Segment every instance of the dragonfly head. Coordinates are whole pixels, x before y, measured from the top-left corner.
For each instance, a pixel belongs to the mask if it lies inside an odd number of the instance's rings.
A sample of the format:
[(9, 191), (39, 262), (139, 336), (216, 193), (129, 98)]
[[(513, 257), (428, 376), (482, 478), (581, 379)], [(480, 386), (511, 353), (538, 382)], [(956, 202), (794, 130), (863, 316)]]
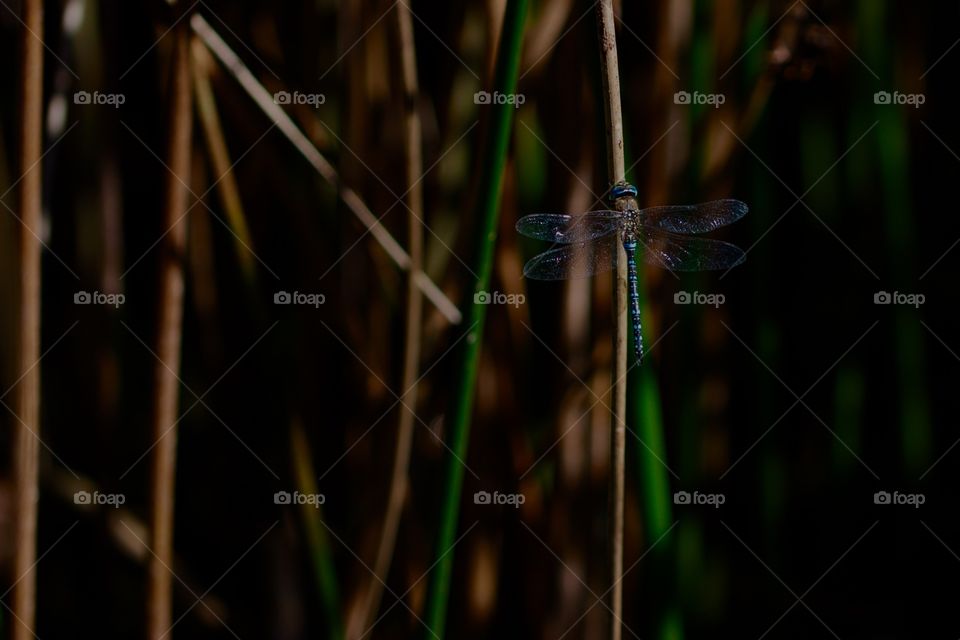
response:
[(636, 199), (638, 192), (635, 186), (625, 181), (620, 181), (611, 188), (610, 195), (610, 200), (614, 207), (621, 211), (628, 211), (637, 209), (637, 204)]
[(623, 197), (636, 197), (638, 194), (636, 187), (631, 184), (624, 181), (621, 181), (612, 187), (610, 194), (610, 199), (614, 202)]

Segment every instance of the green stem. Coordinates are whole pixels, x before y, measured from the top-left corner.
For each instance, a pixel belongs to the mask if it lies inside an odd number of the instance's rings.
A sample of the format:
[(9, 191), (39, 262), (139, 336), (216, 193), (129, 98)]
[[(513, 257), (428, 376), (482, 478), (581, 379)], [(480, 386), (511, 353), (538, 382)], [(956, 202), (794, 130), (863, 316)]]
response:
[[(481, 225), (478, 235), (479, 249), (474, 270), (478, 277), (465, 309), (469, 334), (465, 339), (454, 409), (452, 413), (450, 449), (452, 453), (447, 460), (441, 521), (436, 550), (436, 560), (426, 621), (435, 636), (443, 638), (453, 563), (453, 554), (464, 468), (462, 462), (466, 457), (481, 343), (487, 306), (473, 303), (473, 294), (487, 290), (492, 269), (501, 190), (515, 107), (510, 104), (490, 104), (491, 114), (489, 146), (481, 168), (477, 206), (477, 217)], [(527, 0), (507, 0), (494, 76), (493, 90), (510, 95), (515, 92), (518, 78), (524, 22), (527, 9)]]
[[(341, 612), (341, 605), (338, 582), (329, 537), (323, 523), (323, 513), (321, 508), (306, 504), (301, 506), (300, 510), (306, 535), (306, 540), (313, 566), (320, 601), (326, 618), (328, 638), (339, 640), (344, 639), (344, 628)], [(310, 447), (305, 431), (299, 419), (295, 417), (290, 426), (290, 449), (297, 490), (304, 494), (315, 495), (319, 493)]]
[[(631, 410), (638, 432), (637, 445), (639, 480), (647, 545), (660, 541), (652, 550), (650, 577), (658, 586), (655, 591), (648, 592), (651, 617), (656, 631), (653, 637), (659, 640), (681, 640), (684, 635), (682, 618), (678, 601), (678, 582), (677, 531), (666, 535), (675, 524), (672, 512), (672, 497), (667, 468), (663, 463), (669, 458), (667, 454), (658, 384), (650, 362), (632, 375), (630, 387)], [(646, 288), (641, 285), (640, 294), (645, 297)], [(652, 326), (651, 322), (644, 322), (644, 326)], [(641, 299), (642, 308), (648, 308)]]

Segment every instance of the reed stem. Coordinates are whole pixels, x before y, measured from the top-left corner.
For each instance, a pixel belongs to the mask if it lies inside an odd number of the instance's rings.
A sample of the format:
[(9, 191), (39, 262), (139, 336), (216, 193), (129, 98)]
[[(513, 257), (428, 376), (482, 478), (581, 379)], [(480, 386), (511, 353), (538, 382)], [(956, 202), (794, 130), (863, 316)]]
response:
[(17, 188), (21, 219), (19, 243), (20, 252), (19, 335), (16, 350), (17, 369), (22, 375), (15, 392), (13, 411), (18, 418), (13, 440), (14, 518), (14, 540), (12, 616), (15, 621), (10, 636), (13, 640), (28, 640), (34, 637), (36, 601), (36, 559), (40, 410), (40, 356), (42, 177), (40, 164), (42, 140), (43, 88), (43, 43), (38, 35), (43, 33), (43, 0), (24, 0), (20, 43), (21, 59), (19, 137), (19, 170), (23, 176)]
[[(610, 482), (610, 521), (609, 530), (611, 594), (611, 639), (621, 639), (623, 542), (625, 474), (625, 432), (628, 340), (628, 301), (627, 260), (622, 243), (618, 243), (618, 256), (614, 290), (614, 311), (616, 324), (613, 374), (615, 382), (612, 424)], [(603, 106), (607, 138), (608, 162), (608, 175), (611, 185), (625, 180), (624, 143), (613, 0), (600, 0), (597, 10), (604, 102)]]
[(147, 604), (147, 637), (156, 640), (166, 637), (171, 627), (173, 546), (177, 422), (184, 286), (183, 259), (186, 242), (187, 222), (186, 218), (192, 129), (192, 106), (188, 26), (184, 23), (176, 26), (172, 32), (173, 42), (167, 162), (169, 169), (165, 178), (165, 192), (163, 210), (163, 228), (170, 229), (162, 241), (158, 309), (154, 401), (152, 420), (153, 437), (157, 444), (153, 450), (150, 483), (151, 546), (153, 551), (148, 567)]
[[(412, 274), (422, 269), (423, 231), (420, 221), (424, 217), (423, 192), (421, 177), (423, 172), (421, 123), (418, 110), (419, 92), (416, 68), (416, 54), (412, 18), (409, 7), (403, 2), (396, 4), (398, 27), (398, 39), (401, 67), (406, 163), (406, 176), (410, 267), (407, 290), (407, 306), (403, 372), (401, 386), (404, 390), (388, 502), (374, 569), (375, 578), (371, 579), (361, 618), (361, 633), (369, 628), (378, 610), (394, 553), (398, 529), (409, 484), (408, 477), (414, 430), (418, 387), (417, 378), (420, 355), (422, 324), (423, 297)], [(351, 632), (350, 637), (358, 637)]]

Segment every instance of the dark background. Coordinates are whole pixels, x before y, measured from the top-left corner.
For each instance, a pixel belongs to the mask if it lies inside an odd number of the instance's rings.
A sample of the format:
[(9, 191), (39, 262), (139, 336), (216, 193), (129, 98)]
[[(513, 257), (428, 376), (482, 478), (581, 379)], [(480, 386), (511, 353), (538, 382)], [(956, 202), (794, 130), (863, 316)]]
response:
[[(960, 229), (954, 198), (960, 164), (955, 95), (960, 59), (957, 3), (680, 1), (618, 5), (618, 43), (629, 173), (643, 206), (736, 197), (751, 206), (746, 219), (714, 235), (748, 250), (748, 261), (728, 274), (644, 273), (644, 330), (650, 358), (630, 377), (625, 566), (624, 597), (624, 638), (934, 638), (960, 635), (955, 609), (960, 533), (955, 511), (960, 334), (954, 320)], [(212, 64), (212, 85), (249, 232), (241, 234), (223, 205), (200, 122), (196, 122), (189, 220), (176, 497), (176, 636), (231, 638), (198, 596), (241, 638), (330, 637), (357, 606), (368, 584), (387, 495), (397, 424), (404, 336), (405, 278), (346, 207), (221, 66)], [(143, 630), (148, 479), (155, 327), (170, 51), (166, 31), (177, 18), (160, 3), (87, 2), (77, 30), (64, 29), (65, 2), (46, 2), (44, 189), (42, 482), (37, 636), (137, 637)], [(588, 2), (533, 2), (528, 12), (509, 159), (506, 165), (492, 290), (526, 296), (523, 305), (489, 307), (463, 494), (448, 621), (449, 637), (602, 638), (610, 615), (594, 601), (607, 590), (606, 512), (611, 358), (610, 278), (534, 284), (521, 279), (522, 263), (547, 245), (519, 239), (512, 226), (521, 214), (598, 209), (606, 174), (595, 13)], [(325, 94), (324, 105), (284, 108), (402, 245), (406, 243), (404, 152), (394, 5), (378, 2), (210, 2), (193, 4), (268, 90)], [(412, 4), (424, 128), (426, 272), (461, 307), (471, 304), (476, 191), (491, 111), (472, 96), (489, 85), (501, 3)], [(434, 558), (452, 398), (459, 374), (458, 345), (464, 333), (427, 304), (410, 488), (381, 614), (409, 590), (367, 637), (420, 637)], [(11, 189), (0, 217), (2, 389), (15, 383), (17, 202)], [(17, 2), (0, 10), (4, 92), (0, 102), (0, 185), (16, 182)], [(305, 489), (294, 470), (304, 458), (326, 502), (319, 511), (274, 504), (273, 493)], [(10, 577), (11, 486), (8, 455), (0, 468), (0, 563)], [(93, 488), (126, 496), (121, 510), (80, 508), (72, 495)], [(273, 305), (275, 291), (322, 292), (321, 308)], [(77, 290), (124, 293), (121, 308), (74, 305)], [(720, 508), (669, 504), (678, 490), (724, 494)], [(473, 504), (479, 490), (524, 494), (520, 509)], [(124, 94), (122, 107), (73, 104), (78, 90)], [(673, 304), (678, 291), (724, 294), (720, 308)], [(676, 91), (724, 94), (721, 108), (675, 104)], [(876, 491), (923, 494), (921, 507), (874, 504)], [(874, 304), (880, 291), (925, 295), (920, 307)], [(920, 107), (874, 103), (877, 90), (924, 96)], [(3, 411), (0, 442), (7, 451), (16, 417)], [(309, 447), (291, 445), (291, 432), (303, 428)], [(54, 127), (57, 100), (67, 112)]]

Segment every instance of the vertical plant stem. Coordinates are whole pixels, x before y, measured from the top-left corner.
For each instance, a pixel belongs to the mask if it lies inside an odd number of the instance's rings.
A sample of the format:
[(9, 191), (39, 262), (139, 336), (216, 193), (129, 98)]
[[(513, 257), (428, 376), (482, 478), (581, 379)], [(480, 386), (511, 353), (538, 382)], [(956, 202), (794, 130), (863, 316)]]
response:
[[(610, 529), (609, 533), (611, 581), (611, 638), (617, 640), (621, 638), (623, 542), (625, 472), (625, 432), (628, 340), (627, 333), (627, 260), (622, 244), (618, 242), (618, 255), (614, 293), (614, 309), (616, 325), (614, 359), (614, 412), (612, 418), (610, 508)], [(614, 13), (612, 0), (601, 0), (597, 5), (604, 102), (603, 106), (607, 137), (609, 178), (612, 185), (625, 179), (624, 145)]]
[(160, 272), (156, 351), (159, 361), (155, 368), (154, 403), (152, 417), (153, 437), (157, 444), (152, 453), (151, 484), (151, 546), (153, 551), (148, 567), (147, 606), (147, 636), (152, 640), (167, 636), (171, 625), (173, 531), (178, 398), (184, 286), (183, 257), (186, 240), (187, 182), (190, 178), (190, 155), (192, 122), (189, 57), (189, 27), (184, 22), (172, 31), (173, 45), (167, 161), (169, 169), (166, 176), (162, 227), (170, 230), (162, 241)]
[(39, 36), (43, 31), (43, 6), (41, 0), (24, 0), (20, 46), (21, 52), (19, 171), (23, 176), (18, 186), (18, 201), (21, 214), (20, 241), (19, 340), (17, 346), (17, 369), (23, 376), (16, 389), (13, 411), (18, 418), (13, 442), (15, 495), (14, 515), (15, 523), (12, 612), (15, 620), (11, 635), (12, 640), (27, 640), (34, 637), (36, 578), (35, 567), (37, 526), (40, 388), (40, 322), (41, 288), (41, 178), (43, 45)]
[[(417, 106), (419, 99), (413, 24), (409, 6), (401, 1), (396, 5), (397, 13), (404, 111), (405, 163), (409, 213), (409, 243), (410, 269), (408, 273), (406, 327), (403, 373), (401, 387), (404, 391), (387, 508), (374, 568), (375, 577), (371, 581), (363, 609), (361, 630), (356, 635), (368, 629), (378, 609), (394, 552), (397, 533), (408, 488), (408, 472), (412, 446), (417, 395), (417, 375), (420, 357), (423, 297), (412, 274), (422, 269), (423, 235), (421, 223), (423, 216), (423, 193), (421, 177), (423, 173), (421, 123)], [(358, 637), (351, 632), (350, 637)]]
[[(466, 459), (470, 425), (483, 329), (487, 305), (473, 303), (475, 294), (488, 289), (493, 262), (501, 190), (515, 107), (509, 104), (494, 104), (487, 107), (491, 112), (486, 151), (481, 160), (476, 217), (479, 226), (475, 235), (479, 244), (474, 269), (477, 279), (465, 305), (468, 330), (463, 349), (453, 410), (451, 414), (451, 436), (449, 446), (452, 452), (447, 459), (440, 527), (436, 545), (436, 564), (434, 568), (426, 621), (433, 634), (443, 638), (453, 563), (453, 548), (457, 526), (464, 468), (461, 461)], [(507, 0), (494, 72), (493, 89), (503, 94), (516, 93), (527, 0)]]

